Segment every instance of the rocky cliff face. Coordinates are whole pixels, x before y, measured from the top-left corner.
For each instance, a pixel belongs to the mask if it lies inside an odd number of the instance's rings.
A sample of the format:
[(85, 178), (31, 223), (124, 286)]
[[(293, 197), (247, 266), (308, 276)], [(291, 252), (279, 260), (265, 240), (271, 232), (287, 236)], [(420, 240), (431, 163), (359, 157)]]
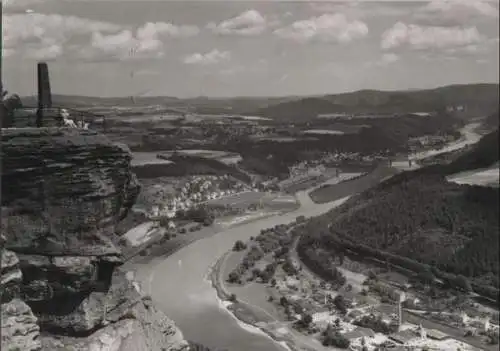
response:
[(39, 328), (36, 318), (27, 304), (20, 299), (20, 286), (22, 283), (22, 274), (19, 268), (19, 261), (14, 253), (6, 250), (2, 250), (1, 255), (1, 287), (0, 289), (2, 301), (1, 308), (1, 350), (18, 350), (37, 351), (41, 349), (41, 344), (39, 338)]
[(2, 350), (59, 350), (187, 350), (187, 345), (173, 323), (140, 294), (138, 286), (117, 268), (122, 262), (120, 249), (116, 246), (115, 225), (124, 218), (137, 197), (140, 187), (130, 168), (131, 154), (127, 148), (112, 143), (104, 136), (92, 131), (51, 128), (2, 129), (2, 231), (4, 238), (2, 253)]

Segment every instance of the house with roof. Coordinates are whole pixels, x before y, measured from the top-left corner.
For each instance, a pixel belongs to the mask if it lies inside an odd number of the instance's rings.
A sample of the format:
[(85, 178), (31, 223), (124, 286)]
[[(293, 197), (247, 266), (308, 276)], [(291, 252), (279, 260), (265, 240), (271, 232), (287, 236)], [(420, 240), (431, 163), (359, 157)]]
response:
[(427, 339), (427, 332), (421, 325), (415, 329), (412, 328), (399, 331), (390, 335), (389, 334), (389, 339), (401, 345), (406, 345), (413, 342), (418, 340)]
[(426, 333), (428, 338), (431, 339), (436, 340), (440, 340), (438, 341), (444, 340), (450, 338), (450, 336), (438, 330), (434, 329), (428, 329)]
[(329, 324), (333, 323), (337, 318), (337, 317), (332, 315), (329, 311), (324, 311), (322, 312), (317, 312), (312, 314), (312, 319), (314, 324), (318, 326), (326, 328)]
[(477, 329), (481, 331), (486, 332), (491, 328), (489, 318), (485, 317), (487, 318), (485, 318), (470, 320), (468, 325)]
[(363, 338), (371, 338), (375, 337), (375, 333), (372, 329), (360, 327), (357, 327), (357, 328), (351, 331), (342, 334), (343, 336), (351, 342), (355, 342), (360, 340)]
[(363, 311), (357, 310), (351, 310), (347, 315), (345, 319), (347, 322), (351, 323), (356, 320), (363, 316), (365, 314)]
[(351, 291), (345, 291), (340, 294), (341, 295), (342, 295), (347, 305), (353, 307), (357, 306), (357, 296), (355, 292)]

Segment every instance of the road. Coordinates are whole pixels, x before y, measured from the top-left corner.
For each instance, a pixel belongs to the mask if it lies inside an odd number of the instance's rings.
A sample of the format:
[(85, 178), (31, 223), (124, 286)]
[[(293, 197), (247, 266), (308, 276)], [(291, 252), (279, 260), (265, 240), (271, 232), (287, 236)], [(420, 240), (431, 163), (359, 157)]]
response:
[(481, 135), (474, 131), (481, 125), (478, 123), (472, 123), (466, 125), (460, 130), (462, 137), (458, 140), (454, 142), (450, 143), (441, 149), (437, 150), (428, 150), (415, 153), (408, 156), (408, 157), (412, 162), (411, 166), (407, 160), (401, 161), (392, 161), (392, 167), (402, 171), (415, 170), (421, 167), (417, 162), (429, 157), (461, 149), (469, 145), (476, 143), (481, 137)]
[(480, 126), (480, 123), (471, 123), (463, 127), (460, 131), (463, 137), (454, 142), (447, 145), (441, 149), (437, 150), (431, 150), (419, 152), (412, 155), (411, 154), (411, 158), (415, 160), (421, 160), (433, 156), (440, 154), (458, 150), (468, 145), (476, 143), (482, 136), (474, 131)]

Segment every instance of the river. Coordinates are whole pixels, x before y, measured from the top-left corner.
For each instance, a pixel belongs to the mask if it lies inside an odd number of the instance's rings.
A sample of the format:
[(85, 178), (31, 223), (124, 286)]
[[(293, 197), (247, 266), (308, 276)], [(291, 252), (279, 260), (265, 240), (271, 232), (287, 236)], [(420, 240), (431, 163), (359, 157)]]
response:
[[(209, 267), (213, 266), (219, 257), (231, 249), (236, 240), (246, 241), (252, 236), (256, 236), (260, 230), (280, 224), (286, 224), (292, 222), (298, 216), (302, 215), (306, 217), (317, 216), (340, 204), (344, 199), (324, 204), (314, 204), (305, 190), (296, 194), (302, 206), (297, 210), (281, 215), (267, 218), (227, 229), (213, 236), (199, 240), (165, 258), (158, 259), (153, 267), (149, 266), (141, 274), (144, 288), (150, 293), (157, 306), (169, 316), (183, 332), (186, 338), (203, 344), (210, 347), (232, 351), (284, 351), (283, 347), (268, 337), (242, 328), (232, 315), (220, 306), (217, 296), (208, 279)], [(478, 141), (466, 134), (466, 142)], [(469, 125), (465, 130), (474, 136)], [(453, 149), (463, 146), (453, 145)]]
[(165, 258), (157, 261), (151, 272), (141, 273), (144, 288), (150, 293), (157, 306), (169, 316), (183, 332), (186, 338), (203, 344), (210, 347), (232, 351), (282, 351), (286, 349), (268, 337), (241, 327), (238, 321), (231, 314), (221, 307), (215, 291), (212, 287), (207, 277), (210, 267), (216, 262), (218, 258), (231, 249), (236, 240), (247, 240), (252, 236), (256, 236), (260, 230), (280, 224), (285, 224), (294, 221), (296, 217), (302, 215), (307, 217), (319, 215), (340, 204), (342, 200), (324, 204), (313, 204), (306, 192), (299, 192), (298, 196), (301, 206), (298, 210), (281, 215), (267, 218), (230, 228), (210, 237), (197, 241)]

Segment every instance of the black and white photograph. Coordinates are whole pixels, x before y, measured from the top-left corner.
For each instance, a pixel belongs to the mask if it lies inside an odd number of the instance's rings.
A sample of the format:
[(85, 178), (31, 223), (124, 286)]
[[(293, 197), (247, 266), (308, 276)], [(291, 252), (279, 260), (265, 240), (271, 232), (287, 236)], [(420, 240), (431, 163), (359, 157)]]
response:
[(1, 351), (496, 351), (499, 347), (500, 292), (499, 277), (499, 0), (287, 0), (1, 0), (0, 75), (0, 257)]

